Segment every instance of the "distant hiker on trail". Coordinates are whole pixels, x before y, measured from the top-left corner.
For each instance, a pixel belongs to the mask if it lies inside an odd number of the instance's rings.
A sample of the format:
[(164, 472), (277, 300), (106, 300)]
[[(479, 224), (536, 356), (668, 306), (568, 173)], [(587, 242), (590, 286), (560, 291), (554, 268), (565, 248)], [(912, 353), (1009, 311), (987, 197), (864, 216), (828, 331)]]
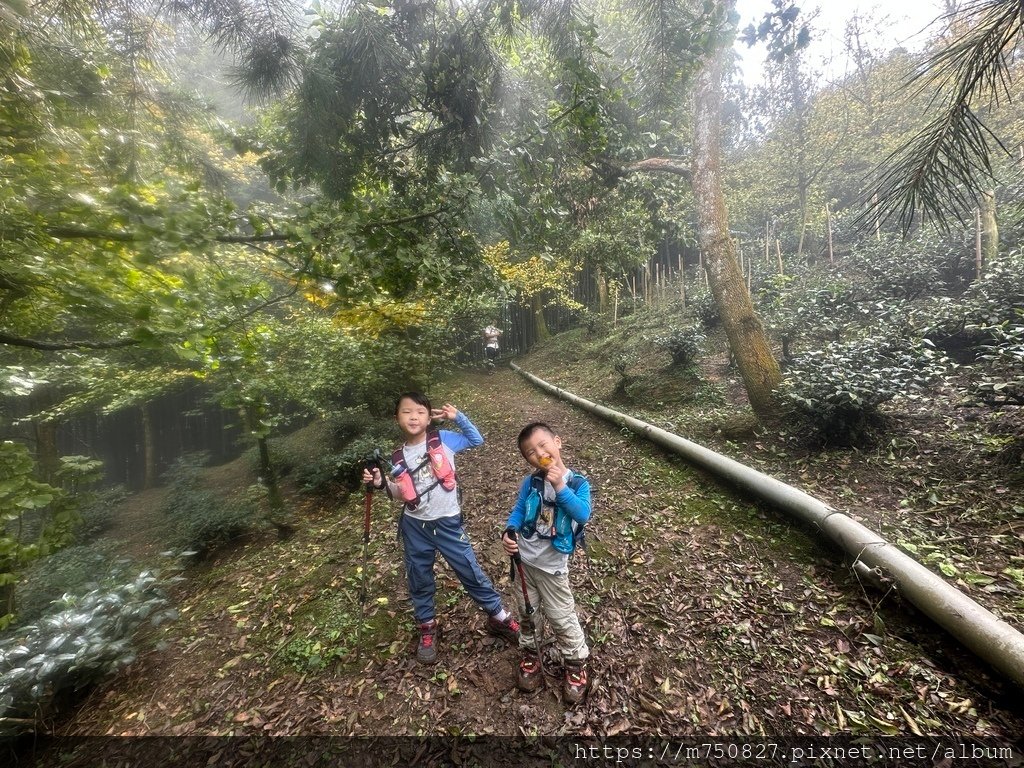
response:
[[(524, 458), (536, 470), (522, 481), (516, 503), (509, 516), (502, 541), (506, 553), (515, 558), (519, 555), (525, 595), (516, 595), (523, 628), (519, 639), (523, 654), (517, 673), (517, 685), (523, 691), (533, 691), (539, 687), (543, 678), (541, 642), (545, 620), (551, 625), (557, 646), (562, 656), (565, 672), (563, 695), (566, 702), (574, 704), (582, 700), (588, 688), (586, 661), (590, 652), (576, 611), (568, 574), (568, 558), (582, 537), (583, 528), (591, 516), (590, 486), (585, 477), (566, 468), (561, 457), (562, 441), (546, 423), (534, 422), (523, 428), (518, 438), (518, 446)], [(527, 606), (539, 606), (539, 614), (529, 621)]]
[(499, 354), (500, 349), (499, 338), (502, 334), (501, 330), (492, 325), (488, 325), (482, 332), (484, 338), (485, 348), (484, 347), (485, 355), (490, 365), (493, 365)]
[[(404, 547), (404, 558), (409, 590), (420, 635), (416, 658), (422, 663), (433, 663), (437, 657), (438, 624), (435, 613), (434, 597), (436, 589), (434, 570), (435, 554), (440, 552), (473, 600), (487, 613), (486, 631), (514, 643), (518, 641), (519, 625), (503, 605), (502, 599), (480, 567), (462, 522), (460, 495), (453, 456), (463, 450), (483, 444), (484, 439), (469, 419), (448, 402), (441, 409), (432, 409), (429, 399), (418, 391), (401, 394), (396, 403), (396, 419), (405, 439), (404, 445), (393, 451), (391, 475), (385, 479), (378, 467), (363, 470), (363, 482), (387, 489), (389, 496), (404, 503), (399, 525)], [(431, 420), (443, 418), (456, 422), (459, 432), (433, 429)]]

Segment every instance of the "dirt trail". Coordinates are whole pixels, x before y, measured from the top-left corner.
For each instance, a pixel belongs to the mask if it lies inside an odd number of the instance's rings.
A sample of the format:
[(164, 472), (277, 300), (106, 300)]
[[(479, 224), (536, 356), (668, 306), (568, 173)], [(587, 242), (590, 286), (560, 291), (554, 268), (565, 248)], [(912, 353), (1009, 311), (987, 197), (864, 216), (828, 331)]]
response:
[(212, 566), (182, 595), (182, 619), (168, 630), (169, 650), (146, 653), (131, 669), (98, 691), (58, 732), (62, 734), (174, 735), (295, 734), (380, 735), (658, 734), (672, 737), (774, 734), (932, 735), (1021, 745), (1024, 715), (1018, 692), (1001, 683), (920, 616), (903, 619), (910, 609), (895, 598), (867, 591), (847, 574), (836, 555), (776, 514), (737, 499), (672, 457), (538, 392), (507, 369), (490, 376), (467, 375), (433, 397), (454, 403), (480, 427), (488, 442), (458, 457), (467, 525), (485, 569), (505, 595), (511, 596), (508, 566), (497, 539), (526, 465), (516, 452), (515, 435), (525, 422), (539, 418), (553, 424), (563, 439), (567, 464), (589, 475), (595, 500), (589, 557), (574, 556), (572, 577), (579, 610), (593, 649), (591, 694), (583, 704), (569, 710), (559, 701), (557, 680), (533, 695), (514, 690), (518, 651), (485, 635), (480, 615), (444, 567), (439, 567), (438, 613), (445, 626), (437, 665), (419, 666), (409, 654), (414, 640), (392, 510), (380, 498), (375, 504), (369, 614), (361, 656), (319, 669), (314, 662), (352, 629), (337, 617), (356, 614), (362, 496), (309, 513), (299, 533), (288, 542), (255, 541)]

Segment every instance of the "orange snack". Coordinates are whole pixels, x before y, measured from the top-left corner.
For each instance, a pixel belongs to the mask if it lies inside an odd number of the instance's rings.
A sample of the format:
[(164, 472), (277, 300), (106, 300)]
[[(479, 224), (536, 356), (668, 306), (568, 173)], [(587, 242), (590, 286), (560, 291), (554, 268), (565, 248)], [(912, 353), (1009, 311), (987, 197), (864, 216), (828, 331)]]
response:
[(553, 461), (551, 457), (547, 456), (542, 456), (544, 457), (540, 457), (538, 461), (542, 468), (546, 468), (550, 466)]

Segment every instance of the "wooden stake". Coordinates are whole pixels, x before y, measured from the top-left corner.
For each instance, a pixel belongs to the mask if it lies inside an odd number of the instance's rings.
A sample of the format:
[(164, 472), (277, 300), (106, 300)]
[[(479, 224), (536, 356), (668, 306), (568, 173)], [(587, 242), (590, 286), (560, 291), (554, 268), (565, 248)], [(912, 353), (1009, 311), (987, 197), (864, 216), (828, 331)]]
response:
[(878, 211), (878, 196), (876, 192), (872, 198), (872, 202), (873, 208), (875, 212), (875, 228), (876, 240), (880, 240), (880, 217)]
[(830, 264), (834, 265), (833, 236), (832, 222), (829, 204), (827, 202), (825, 206), (826, 218), (827, 218), (828, 254)]
[(976, 279), (980, 279), (982, 275), (983, 264), (982, 249), (982, 239), (981, 210), (979, 206), (976, 210), (975, 256)]
[(777, 262), (780, 275), (784, 275), (783, 260), (782, 260), (780, 239), (776, 238), (775, 243), (776, 248)]

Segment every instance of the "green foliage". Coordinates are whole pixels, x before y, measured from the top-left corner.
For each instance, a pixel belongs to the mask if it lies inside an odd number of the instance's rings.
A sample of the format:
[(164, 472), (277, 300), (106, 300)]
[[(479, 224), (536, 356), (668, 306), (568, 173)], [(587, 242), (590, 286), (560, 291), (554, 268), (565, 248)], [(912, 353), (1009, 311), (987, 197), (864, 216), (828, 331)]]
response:
[(350, 491), (358, 488), (364, 460), (379, 448), (387, 457), (393, 445), (397, 444), (399, 436), (393, 421), (389, 419), (372, 417), (365, 412), (349, 411), (332, 421), (332, 444), (324, 449), (316, 459), (299, 468), (296, 474), (296, 482), (303, 491), (317, 494), (336, 491), (338, 484)]
[(699, 319), (706, 330), (712, 330), (721, 324), (721, 317), (717, 303), (709, 290), (705, 287), (700, 287), (688, 297), (688, 307), (692, 315)]
[(869, 238), (858, 242), (843, 262), (844, 267), (855, 274), (857, 285), (863, 295), (874, 298), (885, 299), (915, 300), (922, 297), (946, 294), (956, 289), (964, 276), (962, 271), (967, 267), (963, 245), (941, 237), (934, 231), (919, 232), (905, 241), (891, 235), (876, 240)]
[(821, 350), (804, 353), (787, 369), (781, 394), (805, 419), (820, 439), (827, 443), (845, 445), (858, 444), (866, 438), (870, 429), (880, 422), (880, 406), (898, 396), (915, 396), (948, 369), (948, 361), (925, 342), (915, 342), (889, 337), (870, 337), (855, 342), (833, 343)]
[(70, 546), (30, 564), (22, 574), (16, 589), (19, 625), (33, 622), (51, 610), (51, 604), (65, 596), (80, 596), (93, 589), (113, 587), (113, 581), (125, 575), (126, 561), (93, 546), (76, 545)]
[(79, 522), (78, 504), (88, 499), (84, 489), (98, 479), (101, 462), (78, 456), (62, 457), (55, 479), (64, 487), (57, 487), (35, 480), (36, 466), (26, 447), (9, 440), (0, 444), (0, 555), (0, 593), (5, 596), (5, 604), (0, 605), (0, 629), (12, 620), (15, 606), (12, 596), (12, 586), (18, 580), (20, 571), (27, 563), (67, 545), (74, 539), (75, 529)]
[(991, 337), (991, 343), (982, 346), (983, 351), (975, 368), (975, 380), (973, 384), (973, 391), (980, 400), (988, 405), (996, 407), (1008, 405), (1020, 406), (1024, 405), (1024, 316), (1022, 322), (1016, 325), (1002, 324), (998, 326), (982, 326), (978, 329)]
[(773, 274), (767, 277), (758, 296), (759, 306), (773, 335), (782, 341), (784, 357), (791, 357), (793, 342), (806, 341), (810, 344), (839, 340), (843, 330), (858, 317), (860, 308), (853, 285), (839, 275), (812, 268), (788, 275)]
[(201, 486), (200, 471), (206, 459), (204, 454), (188, 454), (177, 461), (167, 473), (169, 484), (168, 494), (161, 510), (169, 524), (168, 543), (171, 547), (192, 551), (204, 556), (253, 530), (256, 524), (256, 512), (253, 502), (248, 499), (226, 499)]
[(167, 608), (168, 603), (156, 574), (147, 570), (130, 582), (113, 589), (92, 591), (79, 598), (68, 600), (64, 609), (46, 616), (34, 624), (21, 627), (0, 644), (0, 741), (6, 741), (34, 728), (34, 723), (51, 715), (59, 696), (66, 692), (79, 691), (131, 663), (135, 657), (132, 638), (145, 623), (157, 626), (176, 617), (176, 611)]
[(1006, 341), (1005, 334), (1021, 324), (1024, 313), (1024, 253), (1015, 251), (988, 265), (986, 272), (969, 286), (958, 299), (939, 297), (910, 317), (920, 334), (932, 339), (938, 346), (964, 362), (973, 362), (990, 347), (999, 347)]
[(1019, 323), (1024, 312), (1024, 251), (1017, 250), (987, 265), (983, 275), (972, 283), (962, 296), (963, 320), (967, 325), (997, 325), (1008, 322)]
[(127, 498), (128, 492), (122, 485), (95, 493), (83, 504), (79, 510), (80, 523), (75, 532), (75, 544), (87, 544), (111, 529), (115, 521), (114, 509)]
[(691, 325), (687, 326), (669, 325), (663, 329), (660, 334), (653, 336), (650, 340), (656, 345), (665, 349), (672, 355), (672, 366), (683, 367), (688, 366), (695, 362), (702, 350), (707, 337), (699, 327)]

